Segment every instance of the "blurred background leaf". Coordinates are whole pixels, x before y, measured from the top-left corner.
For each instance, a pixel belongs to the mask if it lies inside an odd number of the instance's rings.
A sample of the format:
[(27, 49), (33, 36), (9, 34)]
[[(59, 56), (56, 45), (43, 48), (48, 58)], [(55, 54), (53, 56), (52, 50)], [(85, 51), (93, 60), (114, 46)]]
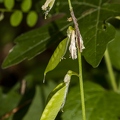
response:
[(14, 27), (19, 25), (21, 22), (23, 17), (23, 13), (21, 11), (17, 10), (14, 12), (13, 12), (10, 18), (10, 22), (13, 27), (14, 25)]
[[(117, 106), (120, 106), (120, 95), (115, 93), (111, 91), (107, 91), (105, 90), (100, 86), (96, 84), (88, 82), (85, 82), (84, 84), (85, 94), (86, 112), (87, 120), (101, 120), (99, 119), (106, 120), (118, 120), (120, 116), (120, 107)], [(64, 111), (62, 115), (63, 120), (75, 120), (82, 119), (82, 115), (81, 104), (79, 97), (79, 87), (73, 87), (75, 88), (71, 88), (70, 93), (68, 95), (66, 104), (64, 108)]]
[(31, 27), (35, 26), (36, 22), (37, 24), (38, 17), (37, 13), (34, 11), (30, 11), (27, 16), (26, 22), (27, 20), (27, 25)]
[(9, 10), (10, 10), (14, 7), (15, 1), (13, 0), (4, 0), (4, 6)]
[(113, 65), (116, 69), (120, 70), (120, 45), (119, 47), (120, 43), (120, 30), (117, 30), (115, 39), (109, 43), (108, 47), (109, 49), (110, 58)]
[(24, 12), (28, 12), (31, 8), (32, 4), (32, 0), (22, 0), (21, 7), (22, 11)]

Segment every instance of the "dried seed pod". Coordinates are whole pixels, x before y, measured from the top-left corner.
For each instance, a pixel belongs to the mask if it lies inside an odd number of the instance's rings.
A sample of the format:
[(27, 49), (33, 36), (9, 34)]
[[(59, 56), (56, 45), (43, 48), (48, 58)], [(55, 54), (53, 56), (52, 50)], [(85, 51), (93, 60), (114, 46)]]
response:
[(47, 16), (49, 12), (52, 8), (54, 4), (55, 0), (46, 0), (45, 4), (42, 6), (42, 10), (46, 11), (45, 12), (45, 18), (46, 20), (46, 16)]
[(71, 56), (72, 59), (76, 59), (77, 57), (77, 53), (76, 40), (76, 36), (75, 31), (73, 27), (69, 26), (68, 30), (67, 31), (67, 35), (70, 40), (70, 44), (69, 49)]

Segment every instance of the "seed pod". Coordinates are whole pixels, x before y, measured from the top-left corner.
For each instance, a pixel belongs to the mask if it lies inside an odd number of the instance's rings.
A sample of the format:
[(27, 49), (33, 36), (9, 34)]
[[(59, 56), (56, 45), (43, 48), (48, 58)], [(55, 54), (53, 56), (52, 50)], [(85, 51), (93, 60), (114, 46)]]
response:
[(76, 59), (77, 58), (77, 54), (76, 41), (76, 34), (74, 28), (71, 26), (69, 26), (67, 31), (67, 35), (70, 40), (70, 44), (69, 49), (71, 56), (72, 59)]
[(42, 10), (46, 11), (45, 12), (45, 20), (46, 18), (46, 17), (53, 6), (55, 1), (56, 0), (46, 0), (45, 4), (42, 6)]

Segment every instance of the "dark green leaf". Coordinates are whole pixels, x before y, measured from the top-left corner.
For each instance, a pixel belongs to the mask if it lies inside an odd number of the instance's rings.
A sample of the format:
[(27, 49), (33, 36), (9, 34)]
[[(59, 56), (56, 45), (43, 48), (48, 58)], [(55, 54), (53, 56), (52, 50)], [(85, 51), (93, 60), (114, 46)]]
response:
[[(3, 63), (2, 67), (8, 67), (12, 65), (16, 64), (26, 59), (27, 57), (27, 59), (31, 59), (32, 58), (38, 54), (39, 54), (49, 47), (51, 45), (54, 43), (59, 42), (59, 41), (63, 36), (59, 31), (59, 30), (54, 23), (53, 26), (45, 26), (29, 32), (20, 36), (21, 37), (16, 38), (15, 42), (18, 44), (11, 50), (10, 51), (9, 55), (7, 57)], [(51, 31), (52, 36), (51, 38), (48, 32), (48, 27)], [(57, 37), (60, 36), (60, 38)], [(56, 31), (56, 33), (54, 32)], [(55, 31), (54, 30), (55, 28)]]
[(36, 90), (34, 98), (30, 107), (26, 114), (25, 113), (24, 120), (34, 119), (38, 119), (39, 120), (40, 116), (40, 113), (42, 113), (43, 106), (42, 102), (43, 104), (42, 97), (42, 92), (43, 92), (40, 88), (40, 86), (36, 86)]
[(30, 11), (27, 16), (27, 22), (28, 26), (32, 27), (36, 24), (38, 17), (37, 13), (34, 11)]
[[(103, 88), (98, 85), (88, 82), (87, 81), (84, 85), (85, 93), (85, 97), (86, 111), (87, 119), (85, 120), (118, 120), (120, 116), (120, 99), (120, 95), (111, 91), (107, 91), (103, 89)], [(79, 87), (73, 87), (68, 95), (67, 100), (65, 105), (63, 114), (62, 116), (63, 120), (78, 120), (78, 119), (82, 120), (82, 115), (81, 104), (79, 91)], [(73, 96), (75, 97), (72, 97)]]
[(111, 41), (108, 45), (108, 47), (111, 63), (112, 61), (113, 66), (119, 70), (120, 70), (120, 30), (116, 32), (116, 35), (115, 40)]
[[(8, 113), (14, 109), (15, 108), (16, 108), (22, 96), (18, 93), (16, 88), (11, 89), (8, 93), (5, 93), (3, 89), (0, 87), (0, 103), (3, 103), (1, 104), (0, 105), (0, 110), (1, 108), (0, 113), (0, 120), (2, 116)], [(14, 98), (16, 99), (13, 99)]]
[(17, 10), (14, 12), (13, 13), (10, 18), (10, 22), (12, 26), (17, 26), (21, 23), (23, 16), (22, 12), (18, 10)]
[(32, 0), (22, 0), (21, 8), (23, 12), (28, 12), (30, 9), (32, 5)]
[(59, 63), (63, 58), (64, 54), (65, 55), (68, 45), (69, 41), (68, 38), (65, 38), (65, 39), (61, 41), (56, 49), (51, 57), (47, 66), (44, 73), (44, 76), (46, 76), (46, 73), (54, 69)]
[(57, 85), (52, 81), (49, 81), (47, 85), (43, 84), (42, 83), (39, 87), (37, 84), (36, 89), (36, 90), (34, 98), (29, 109), (25, 115), (24, 118), (24, 120), (28, 120), (33, 119), (39, 120), (40, 117), (44, 108), (46, 99), (47, 99), (47, 97), (52, 89)]

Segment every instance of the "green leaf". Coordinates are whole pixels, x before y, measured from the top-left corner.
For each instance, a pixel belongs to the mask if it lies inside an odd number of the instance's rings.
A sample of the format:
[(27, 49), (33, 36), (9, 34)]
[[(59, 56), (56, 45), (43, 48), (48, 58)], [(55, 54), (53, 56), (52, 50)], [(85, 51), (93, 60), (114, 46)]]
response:
[[(18, 88), (16, 90), (16, 86), (13, 88), (7, 93), (4, 92), (4, 88), (3, 90), (1, 86), (0, 89), (0, 103), (3, 103), (1, 104), (0, 105), (0, 110), (1, 108), (0, 113), (0, 120), (2, 116), (8, 113), (14, 109), (15, 108), (16, 108), (22, 96), (17, 92)], [(18, 87), (18, 84), (17, 85)], [(16, 99), (13, 99), (14, 98)]]
[[(86, 113), (87, 119), (85, 120), (118, 120), (118, 119), (120, 116), (120, 99), (120, 95), (111, 91), (107, 91), (105, 90), (100, 86), (96, 84), (90, 82), (86, 82), (85, 84), (84, 82), (85, 95)], [(67, 97), (67, 100), (65, 105), (63, 114), (62, 115), (63, 120), (78, 120), (78, 119), (82, 120), (82, 115), (81, 104), (79, 90), (79, 86), (77, 87), (72, 88)]]
[(4, 6), (9, 10), (10, 10), (14, 7), (15, 1), (13, 0), (4, 0)]
[[(85, 42), (85, 50), (83, 52), (84, 58), (85, 56), (86, 61), (94, 67), (97, 67), (99, 64), (103, 56), (107, 46), (107, 44), (109, 41), (114, 39), (115, 35), (115, 31), (113, 27), (114, 26), (109, 25), (111, 24), (106, 24), (106, 30), (98, 30), (98, 33), (94, 34), (96, 35), (93, 35), (92, 39), (89, 39), (90, 36), (89, 35), (89, 33), (88, 33), (88, 37), (87, 37), (89, 40), (88, 39), (86, 44)], [(93, 26), (89, 32), (92, 32), (90, 33), (91, 35), (92, 33), (93, 32), (95, 28)]]
[(52, 70), (58, 65), (61, 60), (61, 58), (62, 60), (64, 55), (65, 55), (68, 45), (69, 41), (68, 38), (65, 38), (65, 39), (61, 41), (56, 49), (51, 57), (47, 66), (44, 73), (44, 76), (46, 76), (46, 73)]
[[(45, 50), (54, 43), (61, 41), (59, 40), (64, 36), (60, 33), (58, 28), (53, 28), (57, 26), (53, 24), (52, 26), (48, 25), (37, 29), (29, 32), (22, 35), (17, 38), (16, 37), (15, 43), (17, 44), (14, 48), (10, 50), (9, 54), (4, 61), (2, 67), (4, 68), (8, 67), (12, 65), (14, 65), (26, 59), (27, 57), (27, 59), (31, 59), (32, 58), (38, 54), (42, 53)], [(51, 38), (48, 32), (48, 27), (51, 31), (52, 36)], [(58, 36), (61, 36), (59, 39)], [(55, 33), (55, 32), (56, 31), (58, 31), (58, 32)]]
[(36, 86), (36, 90), (34, 98), (30, 107), (25, 115), (23, 120), (36, 119), (40, 120), (39, 119), (40, 115), (41, 112), (42, 114), (43, 105), (42, 96), (43, 98), (42, 93), (43, 92), (40, 87), (41, 86)]
[(12, 26), (16, 27), (17, 26), (21, 23), (23, 16), (22, 12), (20, 10), (16, 10), (15, 13), (14, 11), (10, 18), (10, 22)]
[(36, 24), (38, 17), (37, 13), (34, 11), (30, 11), (27, 16), (27, 22), (28, 26), (32, 27)]
[(3, 3), (4, 1), (5, 0), (0, 0), (0, 3)]
[[(99, 64), (103, 56), (107, 45), (109, 41), (111, 41), (115, 36), (115, 29), (110, 25), (106, 23), (108, 18), (120, 15), (120, 8), (119, 10), (120, 4), (109, 4), (107, 0), (103, 0), (91, 1), (92, 0), (81, 1), (77, 0), (72, 2), (74, 11), (78, 21), (80, 30), (82, 35), (85, 47), (85, 50), (83, 50), (83, 55), (88, 63), (94, 67), (97, 67)], [(60, 2), (62, 2), (60, 6), (59, 9), (60, 12), (68, 11), (66, 10), (68, 9), (67, 4), (66, 4), (62, 1)], [(59, 26), (63, 26), (60, 24), (58, 23)], [(67, 25), (66, 23), (66, 27), (68, 27)], [(60, 7), (62, 6), (63, 4), (63, 7)], [(106, 27), (103, 26), (105, 25)], [(69, 14), (68, 12), (67, 14)]]
[(117, 30), (116, 34), (115, 39), (108, 44), (108, 47), (110, 58), (111, 61), (113, 66), (119, 70), (120, 70), (120, 30)]
[(21, 7), (22, 11), (24, 12), (28, 12), (30, 9), (32, 5), (32, 0), (22, 0)]
[[(64, 84), (59, 84), (57, 87), (57, 89), (58, 91), (55, 93), (49, 101), (46, 106), (40, 119), (41, 120), (54, 120), (56, 117), (59, 111), (64, 100), (65, 93), (66, 87), (67, 86), (63, 83)], [(59, 91), (58, 89), (59, 87), (60, 88)]]

